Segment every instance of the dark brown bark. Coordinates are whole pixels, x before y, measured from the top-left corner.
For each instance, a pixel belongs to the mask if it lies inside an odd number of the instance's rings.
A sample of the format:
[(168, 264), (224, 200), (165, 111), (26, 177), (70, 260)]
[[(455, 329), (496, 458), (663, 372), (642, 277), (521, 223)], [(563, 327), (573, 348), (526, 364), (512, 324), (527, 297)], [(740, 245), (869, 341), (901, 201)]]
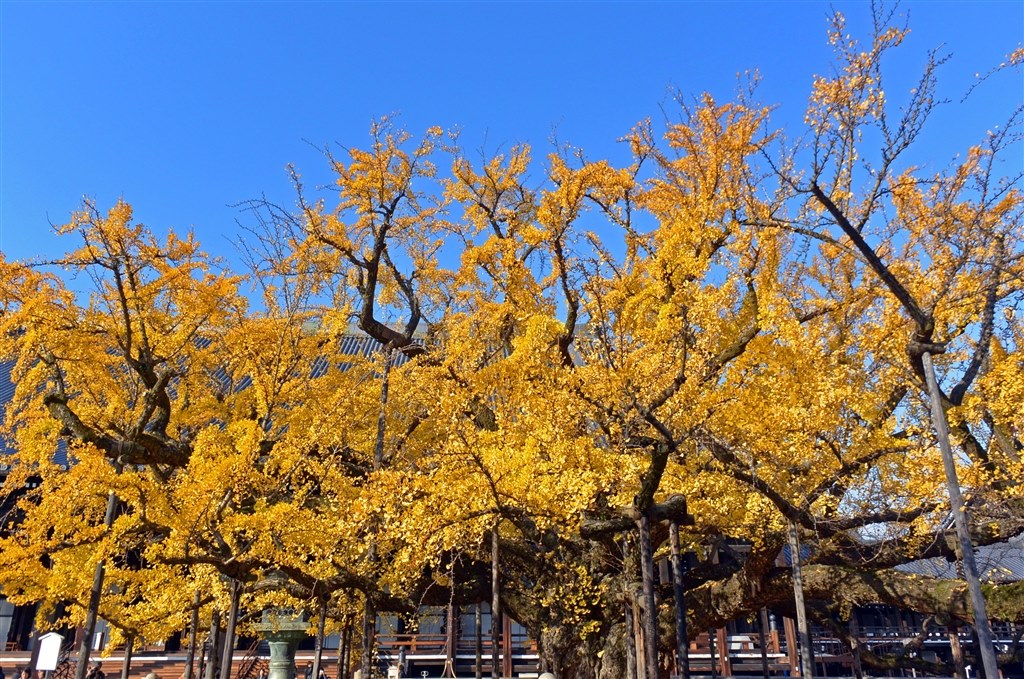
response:
[[(641, 511), (633, 505), (612, 510), (612, 516), (601, 517), (585, 516), (582, 522), (580, 532), (583, 539), (598, 539), (605, 536), (618, 534), (634, 530), (641, 517)], [(680, 526), (693, 525), (693, 516), (687, 513), (687, 506), (685, 498), (681, 495), (673, 495), (662, 503), (655, 503), (650, 506), (650, 521), (655, 522), (674, 520)]]

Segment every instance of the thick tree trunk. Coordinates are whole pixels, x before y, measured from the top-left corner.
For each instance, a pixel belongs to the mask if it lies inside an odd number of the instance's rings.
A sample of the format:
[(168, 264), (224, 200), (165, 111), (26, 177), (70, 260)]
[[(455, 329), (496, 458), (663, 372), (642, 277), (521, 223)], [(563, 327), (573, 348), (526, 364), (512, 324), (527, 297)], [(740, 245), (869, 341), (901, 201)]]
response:
[(655, 580), (649, 518), (645, 512), (640, 518), (638, 524), (640, 536), (639, 540), (643, 602), (642, 609), (642, 633), (644, 656), (644, 679), (657, 679), (658, 659), (657, 613), (655, 598)]
[(327, 603), (326, 599), (321, 599), (319, 603), (318, 619), (312, 675), (312, 679), (319, 679), (323, 656), (323, 651), (325, 631), (325, 622), (327, 614)]
[(188, 643), (186, 654), (186, 664), (183, 679), (193, 679), (199, 620), (200, 594), (198, 590), (194, 594), (191, 614), (190, 627)]
[(232, 671), (233, 656), (235, 641), (235, 633), (237, 622), (241, 587), (239, 581), (231, 580), (231, 594), (229, 611), (224, 640), (223, 654), (221, 662), (221, 670), (220, 679), (230, 679)]
[(976, 562), (965, 508), (949, 439), (948, 426), (931, 354), (926, 350), (921, 356), (931, 404), (931, 414), (943, 460), (951, 511), (960, 545), (963, 568), (968, 587), (974, 620), (974, 625), (979, 641), (979, 652), (987, 679), (995, 679), (999, 677), (993, 639), (984, 597), (980, 583), (980, 575)]
[(680, 552), (679, 527), (677, 520), (671, 520), (670, 525), (670, 542), (673, 573), (673, 584), (676, 644), (676, 658), (677, 670), (683, 679), (689, 679), (690, 674), (688, 653), (689, 643), (686, 624), (686, 608), (683, 584), (684, 569), (682, 556)]

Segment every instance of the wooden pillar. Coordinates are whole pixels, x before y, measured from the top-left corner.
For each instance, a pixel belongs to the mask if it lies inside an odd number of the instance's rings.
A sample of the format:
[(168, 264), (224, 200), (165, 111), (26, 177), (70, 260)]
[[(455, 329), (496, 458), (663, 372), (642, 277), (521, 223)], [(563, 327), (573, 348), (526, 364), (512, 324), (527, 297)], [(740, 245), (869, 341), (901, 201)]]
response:
[[(97, 621), (105, 574), (105, 560), (101, 559), (95, 564), (92, 587), (89, 598), (84, 626), (84, 635), (79, 649), (78, 660), (75, 669), (75, 679), (84, 679), (87, 672), (93, 638)], [(112, 525), (118, 501), (112, 489), (108, 494), (104, 525), (105, 529), (109, 530)], [(121, 472), (122, 463), (118, 460), (114, 465), (116, 475)], [(38, 656), (35, 650), (38, 644), (33, 644), (34, 655), (30, 665), (34, 668), (35, 660)]]
[(714, 679), (718, 676), (718, 671), (716, 663), (716, 655), (717, 657), (716, 648), (717, 644), (716, 633), (714, 630), (709, 629), (707, 633), (708, 637), (708, 644), (710, 660), (710, 676)]
[(797, 638), (795, 622), (792, 618), (784, 617), (784, 632), (786, 639), (786, 644), (791, 674), (794, 676), (802, 676), (797, 645)]
[(633, 611), (625, 591), (623, 595), (624, 633), (626, 649), (625, 653), (626, 667), (626, 679), (637, 679), (637, 652)]
[(451, 603), (448, 604), (446, 615), (446, 639), (445, 656), (446, 654), (445, 666), (441, 676), (451, 677), (455, 676), (454, 668), (456, 653), (456, 637), (459, 619), (458, 616), (458, 609)]
[(506, 615), (502, 615), (502, 669), (504, 678), (513, 676), (513, 667), (511, 631), (511, 619)]
[(220, 670), (220, 679), (230, 679), (232, 672), (236, 628), (241, 590), (240, 582), (232, 578), (230, 586), (231, 594), (228, 619), (226, 625), (222, 660)]
[(205, 679), (214, 679), (217, 673), (218, 657), (218, 645), (220, 618), (220, 610), (214, 609), (211, 614), (211, 621), (206, 651)]
[(813, 649), (804, 601), (798, 528), (795, 521), (789, 520), (789, 539), (794, 597), (794, 601), (797, 614), (798, 631), (800, 647), (801, 675), (809, 679), (813, 677), (814, 671)]
[(861, 646), (859, 626), (856, 608), (851, 613), (849, 627), (851, 640), (852, 668), (853, 674), (855, 679), (863, 679), (863, 670), (861, 660)]
[(482, 624), (482, 604), (478, 601), (475, 606), (475, 675), (476, 679), (482, 679), (483, 675), (482, 657), (483, 653)]
[[(376, 630), (376, 618), (377, 614), (375, 604), (369, 596), (365, 596), (362, 623), (362, 643), (360, 663), (361, 677), (371, 677), (376, 662), (374, 657)], [(375, 543), (371, 543), (371, 553), (375, 547)]]
[(496, 523), (491, 533), (492, 541), (492, 569), (491, 573), (492, 579), (491, 630), (491, 673), (492, 679), (498, 679), (500, 670), (498, 665), (499, 657), (501, 628), (499, 627), (501, 611), (500, 600), (500, 584), (498, 527)]
[(127, 679), (129, 678), (133, 652), (134, 648), (134, 635), (128, 634), (125, 639), (124, 655), (123, 656), (120, 679)]
[(761, 660), (763, 679), (769, 679), (770, 672), (766, 634), (768, 626), (768, 617), (766, 608), (761, 608), (759, 612), (758, 621), (758, 637)]
[(686, 609), (683, 582), (684, 571), (683, 556), (680, 550), (678, 521), (672, 520), (670, 524), (670, 540), (676, 640), (676, 661), (677, 673), (684, 679), (690, 679), (688, 651), (688, 638), (686, 622)]
[(986, 679), (998, 679), (999, 670), (986, 604), (980, 582), (980, 572), (977, 565), (970, 534), (968, 514), (962, 496), (950, 440), (946, 415), (931, 352), (926, 350), (921, 355), (930, 402), (932, 419), (942, 457), (954, 526), (959, 542), (959, 555), (967, 584), (974, 620), (973, 629), (978, 640), (977, 651), (980, 656)]
[(727, 630), (724, 628), (718, 628), (716, 631), (716, 642), (719, 655), (721, 659), (721, 672), (724, 677), (728, 677), (732, 676), (731, 659), (727, 635)]
[(194, 594), (191, 613), (190, 626), (187, 651), (186, 652), (186, 664), (183, 679), (193, 679), (194, 675), (194, 668), (198, 634), (200, 599), (200, 594), (198, 590)]
[(651, 539), (650, 518), (646, 509), (640, 516), (638, 523), (639, 539), (639, 551), (642, 587), (641, 625), (643, 641), (644, 669), (643, 676), (647, 679), (658, 679), (658, 633), (655, 579), (653, 556), (653, 547)]
[(318, 613), (318, 620), (312, 674), (312, 679), (319, 679), (323, 658), (323, 651), (325, 635), (325, 623), (327, 615), (327, 599), (323, 597), (319, 600)]
[(338, 640), (338, 666), (335, 672), (335, 679), (348, 679), (348, 666), (345, 662), (345, 657), (348, 653), (348, 639), (350, 628), (346, 619), (345, 626), (341, 630), (341, 639)]
[(640, 607), (634, 599), (631, 611), (632, 613), (634, 646), (636, 662), (637, 679), (641, 679), (645, 678), (646, 664), (643, 641), (643, 633), (642, 629)]

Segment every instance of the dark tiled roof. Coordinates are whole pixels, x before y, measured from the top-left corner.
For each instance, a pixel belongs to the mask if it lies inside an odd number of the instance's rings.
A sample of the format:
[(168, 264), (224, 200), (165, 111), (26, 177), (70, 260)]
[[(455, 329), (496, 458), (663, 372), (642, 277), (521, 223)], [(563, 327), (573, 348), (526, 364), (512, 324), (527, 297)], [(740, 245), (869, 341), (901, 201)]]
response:
[[(1024, 534), (997, 544), (978, 548), (975, 551), (976, 559), (983, 581), (1003, 583), (1024, 580)], [(943, 558), (934, 558), (911, 562), (896, 568), (904, 572), (950, 579), (959, 577), (957, 573), (956, 562), (950, 562)]]
[[(381, 349), (381, 344), (364, 334), (355, 331), (342, 336), (339, 345), (339, 360), (336, 365), (344, 371), (352, 367), (352, 362), (344, 359), (348, 357), (369, 357)], [(14, 385), (11, 378), (12, 371), (15, 365), (15, 361), (0, 361), (0, 422), (5, 415), (7, 405), (14, 399)], [(222, 388), (229, 393), (237, 393), (252, 385), (252, 378), (246, 375), (233, 382), (225, 369), (221, 368), (214, 373), (213, 378), (221, 383)], [(314, 360), (311, 369), (311, 377), (316, 378), (327, 374), (331, 364), (330, 357), (323, 356)], [(61, 441), (54, 459), (58, 464), (68, 464), (65, 442)], [(9, 441), (0, 437), (0, 456), (10, 455), (14, 453)], [(394, 365), (402, 365), (409, 359), (399, 351), (394, 357)], [(200, 337), (197, 341), (200, 347), (209, 346), (209, 340)], [(0, 461), (0, 472), (4, 471), (4, 464)]]
[[(974, 553), (983, 582), (1005, 583), (1024, 580), (1024, 535), (1019, 535), (1004, 542), (977, 548)], [(957, 563), (943, 558), (932, 558), (914, 561), (895, 567), (899, 571), (943, 579), (956, 579), (962, 577), (957, 574)], [(812, 560), (814, 553), (813, 545), (801, 543), (800, 548), (801, 560)], [(781, 555), (783, 563), (787, 566), (791, 566), (791, 551), (788, 545), (784, 545)]]
[[(11, 374), (15, 364), (14, 361), (2, 361), (0, 364), (0, 422), (5, 417), (7, 405), (13, 400), (14, 392), (14, 385), (11, 379)], [(0, 455), (9, 455), (13, 453), (6, 440), (0, 438)]]
[[(5, 417), (7, 408), (13, 399), (15, 388), (11, 376), (15, 365), (15, 361), (0, 361), (0, 422)], [(61, 465), (68, 465), (68, 459), (66, 443), (60, 439), (52, 461)], [(0, 436), (0, 457), (11, 455), (15, 452), (10, 441)], [(7, 469), (3, 461), (0, 461), (0, 473), (6, 473)]]

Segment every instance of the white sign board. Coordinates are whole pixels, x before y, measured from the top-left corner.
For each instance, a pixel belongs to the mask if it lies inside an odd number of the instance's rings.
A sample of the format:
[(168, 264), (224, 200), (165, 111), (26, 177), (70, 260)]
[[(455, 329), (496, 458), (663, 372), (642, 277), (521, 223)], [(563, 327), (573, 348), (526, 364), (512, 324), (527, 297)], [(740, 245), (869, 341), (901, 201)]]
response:
[(38, 659), (35, 666), (37, 670), (51, 671), (56, 669), (60, 654), (61, 647), (63, 643), (63, 636), (54, 632), (50, 632), (39, 637), (39, 650)]

